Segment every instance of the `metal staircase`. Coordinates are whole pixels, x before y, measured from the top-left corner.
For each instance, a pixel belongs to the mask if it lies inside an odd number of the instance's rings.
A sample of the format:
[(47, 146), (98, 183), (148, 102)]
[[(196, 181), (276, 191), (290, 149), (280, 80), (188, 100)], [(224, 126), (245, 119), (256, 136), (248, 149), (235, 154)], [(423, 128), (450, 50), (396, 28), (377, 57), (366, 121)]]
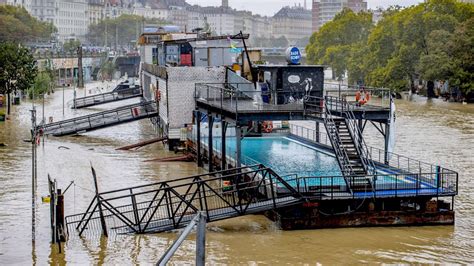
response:
[(65, 120), (47, 124), (42, 124), (38, 126), (36, 132), (46, 135), (61, 136), (70, 135), (99, 129), (116, 125), (158, 116), (156, 104), (154, 101), (149, 101), (121, 107), (114, 109), (88, 115)]
[(371, 156), (358, 125), (350, 104), (339, 98), (327, 96), (323, 98), (312, 97), (305, 104), (305, 113), (307, 117), (320, 118), (324, 118), (324, 124), (346, 183), (350, 192), (365, 191), (374, 191), (373, 181), (370, 176), (376, 175), (375, 166), (371, 159)]
[[(325, 108), (324, 123), (334, 150), (338, 150), (336, 154), (342, 173), (349, 187), (351, 192), (364, 191), (374, 191), (373, 181), (370, 176), (375, 175), (375, 166), (372, 161), (366, 144), (363, 138), (362, 132), (356, 122), (357, 121), (352, 110), (352, 106), (345, 101), (339, 98), (326, 96), (325, 99)], [(332, 111), (344, 114), (344, 117), (338, 117), (333, 115)]]
[(110, 92), (99, 94), (78, 98), (73, 100), (72, 108), (78, 109), (97, 105), (104, 104), (112, 102), (120, 101), (137, 97), (142, 97), (142, 91), (140, 87), (131, 88), (117, 92)]

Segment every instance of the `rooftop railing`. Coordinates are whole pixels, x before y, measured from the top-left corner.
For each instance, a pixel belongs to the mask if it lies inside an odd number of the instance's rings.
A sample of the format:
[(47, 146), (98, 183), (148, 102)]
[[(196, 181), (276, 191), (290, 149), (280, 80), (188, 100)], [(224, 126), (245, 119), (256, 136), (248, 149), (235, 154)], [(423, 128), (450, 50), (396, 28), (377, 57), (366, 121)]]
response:
[[(265, 97), (270, 97), (272, 93), (253, 89), (249, 89), (249, 83), (211, 83), (201, 84), (203, 83), (195, 85), (195, 99), (200, 102), (204, 102), (212, 106), (229, 112), (240, 113), (260, 111), (266, 111), (270, 112), (275, 111), (289, 112), (294, 111), (303, 111), (303, 101), (301, 100), (286, 104), (277, 104), (266, 103), (264, 100)], [(291, 91), (278, 91), (278, 93), (286, 93)]]
[(350, 103), (356, 103), (355, 98), (356, 94), (363, 88), (372, 98), (378, 98), (370, 100), (367, 104), (388, 108), (390, 105), (391, 90), (386, 88), (380, 88), (364, 86), (356, 85), (348, 85), (336, 83), (324, 83), (324, 87), (325, 95), (328, 96), (338, 97), (347, 101)]

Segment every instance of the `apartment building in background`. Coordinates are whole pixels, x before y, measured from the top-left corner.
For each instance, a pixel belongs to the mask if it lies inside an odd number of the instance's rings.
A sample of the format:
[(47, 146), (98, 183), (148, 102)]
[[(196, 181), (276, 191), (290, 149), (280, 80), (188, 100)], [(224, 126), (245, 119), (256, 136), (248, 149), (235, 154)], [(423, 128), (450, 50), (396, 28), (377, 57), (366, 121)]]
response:
[(312, 11), (312, 31), (318, 31), (321, 26), (327, 22), (332, 20), (335, 16), (337, 14), (345, 8), (349, 8), (355, 12), (367, 11), (367, 1), (363, 0), (313, 0)]
[(308, 38), (312, 33), (312, 15), (311, 11), (305, 8), (300, 5), (296, 5), (291, 7), (288, 6), (281, 9), (273, 16), (272, 21), (272, 31), (273, 37), (277, 38), (283, 36), (288, 40), (290, 44), (294, 44), (298, 41), (304, 38)]

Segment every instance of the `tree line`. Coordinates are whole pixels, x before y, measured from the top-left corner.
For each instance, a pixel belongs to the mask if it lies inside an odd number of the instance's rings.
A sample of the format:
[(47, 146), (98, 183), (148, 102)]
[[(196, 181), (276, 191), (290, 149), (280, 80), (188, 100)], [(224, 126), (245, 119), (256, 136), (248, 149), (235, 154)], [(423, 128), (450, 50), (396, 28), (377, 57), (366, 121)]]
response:
[[(56, 29), (52, 24), (40, 21), (30, 15), (24, 8), (7, 5), (0, 5), (0, 94), (8, 95), (20, 91), (24, 92), (28, 91), (31, 97), (45, 93), (53, 82), (54, 75), (48, 70), (44, 70), (40, 71), (31, 52), (26, 46), (29, 42), (50, 41), (52, 36)], [(11, 97), (7, 97), (7, 113), (10, 114)]]
[(367, 12), (355, 13), (346, 8), (335, 17), (333, 21), (327, 23), (311, 36), (310, 43), (306, 48), (309, 63), (323, 64), (332, 67), (335, 79), (341, 79), (347, 74), (349, 83), (362, 83), (369, 86), (390, 88), (399, 91), (415, 87), (415, 80), (433, 81), (438, 80), (449, 81), (450, 86), (458, 87), (464, 94), (474, 91), (474, 5), (453, 0), (429, 0), (423, 3), (406, 8), (392, 7), (384, 12), (380, 21), (376, 25), (372, 21), (372, 14)]

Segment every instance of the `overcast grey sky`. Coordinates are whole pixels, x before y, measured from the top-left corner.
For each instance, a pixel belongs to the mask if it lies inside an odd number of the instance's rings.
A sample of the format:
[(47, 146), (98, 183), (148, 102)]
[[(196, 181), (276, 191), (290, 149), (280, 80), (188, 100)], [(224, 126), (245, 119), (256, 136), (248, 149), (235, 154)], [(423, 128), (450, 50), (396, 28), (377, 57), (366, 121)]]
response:
[[(255, 13), (270, 16), (274, 14), (282, 7), (286, 5), (293, 5), (300, 2), (302, 6), (305, 0), (229, 0), (231, 7), (241, 10), (249, 10)], [(368, 0), (369, 8), (375, 8), (380, 6), (385, 7), (392, 5), (409, 6), (423, 1), (421, 0)], [(187, 0), (188, 3), (193, 4), (198, 4), (202, 6), (207, 6), (212, 5), (216, 6), (221, 4), (221, 0)], [(306, 0), (309, 8), (311, 6), (312, 0)]]

